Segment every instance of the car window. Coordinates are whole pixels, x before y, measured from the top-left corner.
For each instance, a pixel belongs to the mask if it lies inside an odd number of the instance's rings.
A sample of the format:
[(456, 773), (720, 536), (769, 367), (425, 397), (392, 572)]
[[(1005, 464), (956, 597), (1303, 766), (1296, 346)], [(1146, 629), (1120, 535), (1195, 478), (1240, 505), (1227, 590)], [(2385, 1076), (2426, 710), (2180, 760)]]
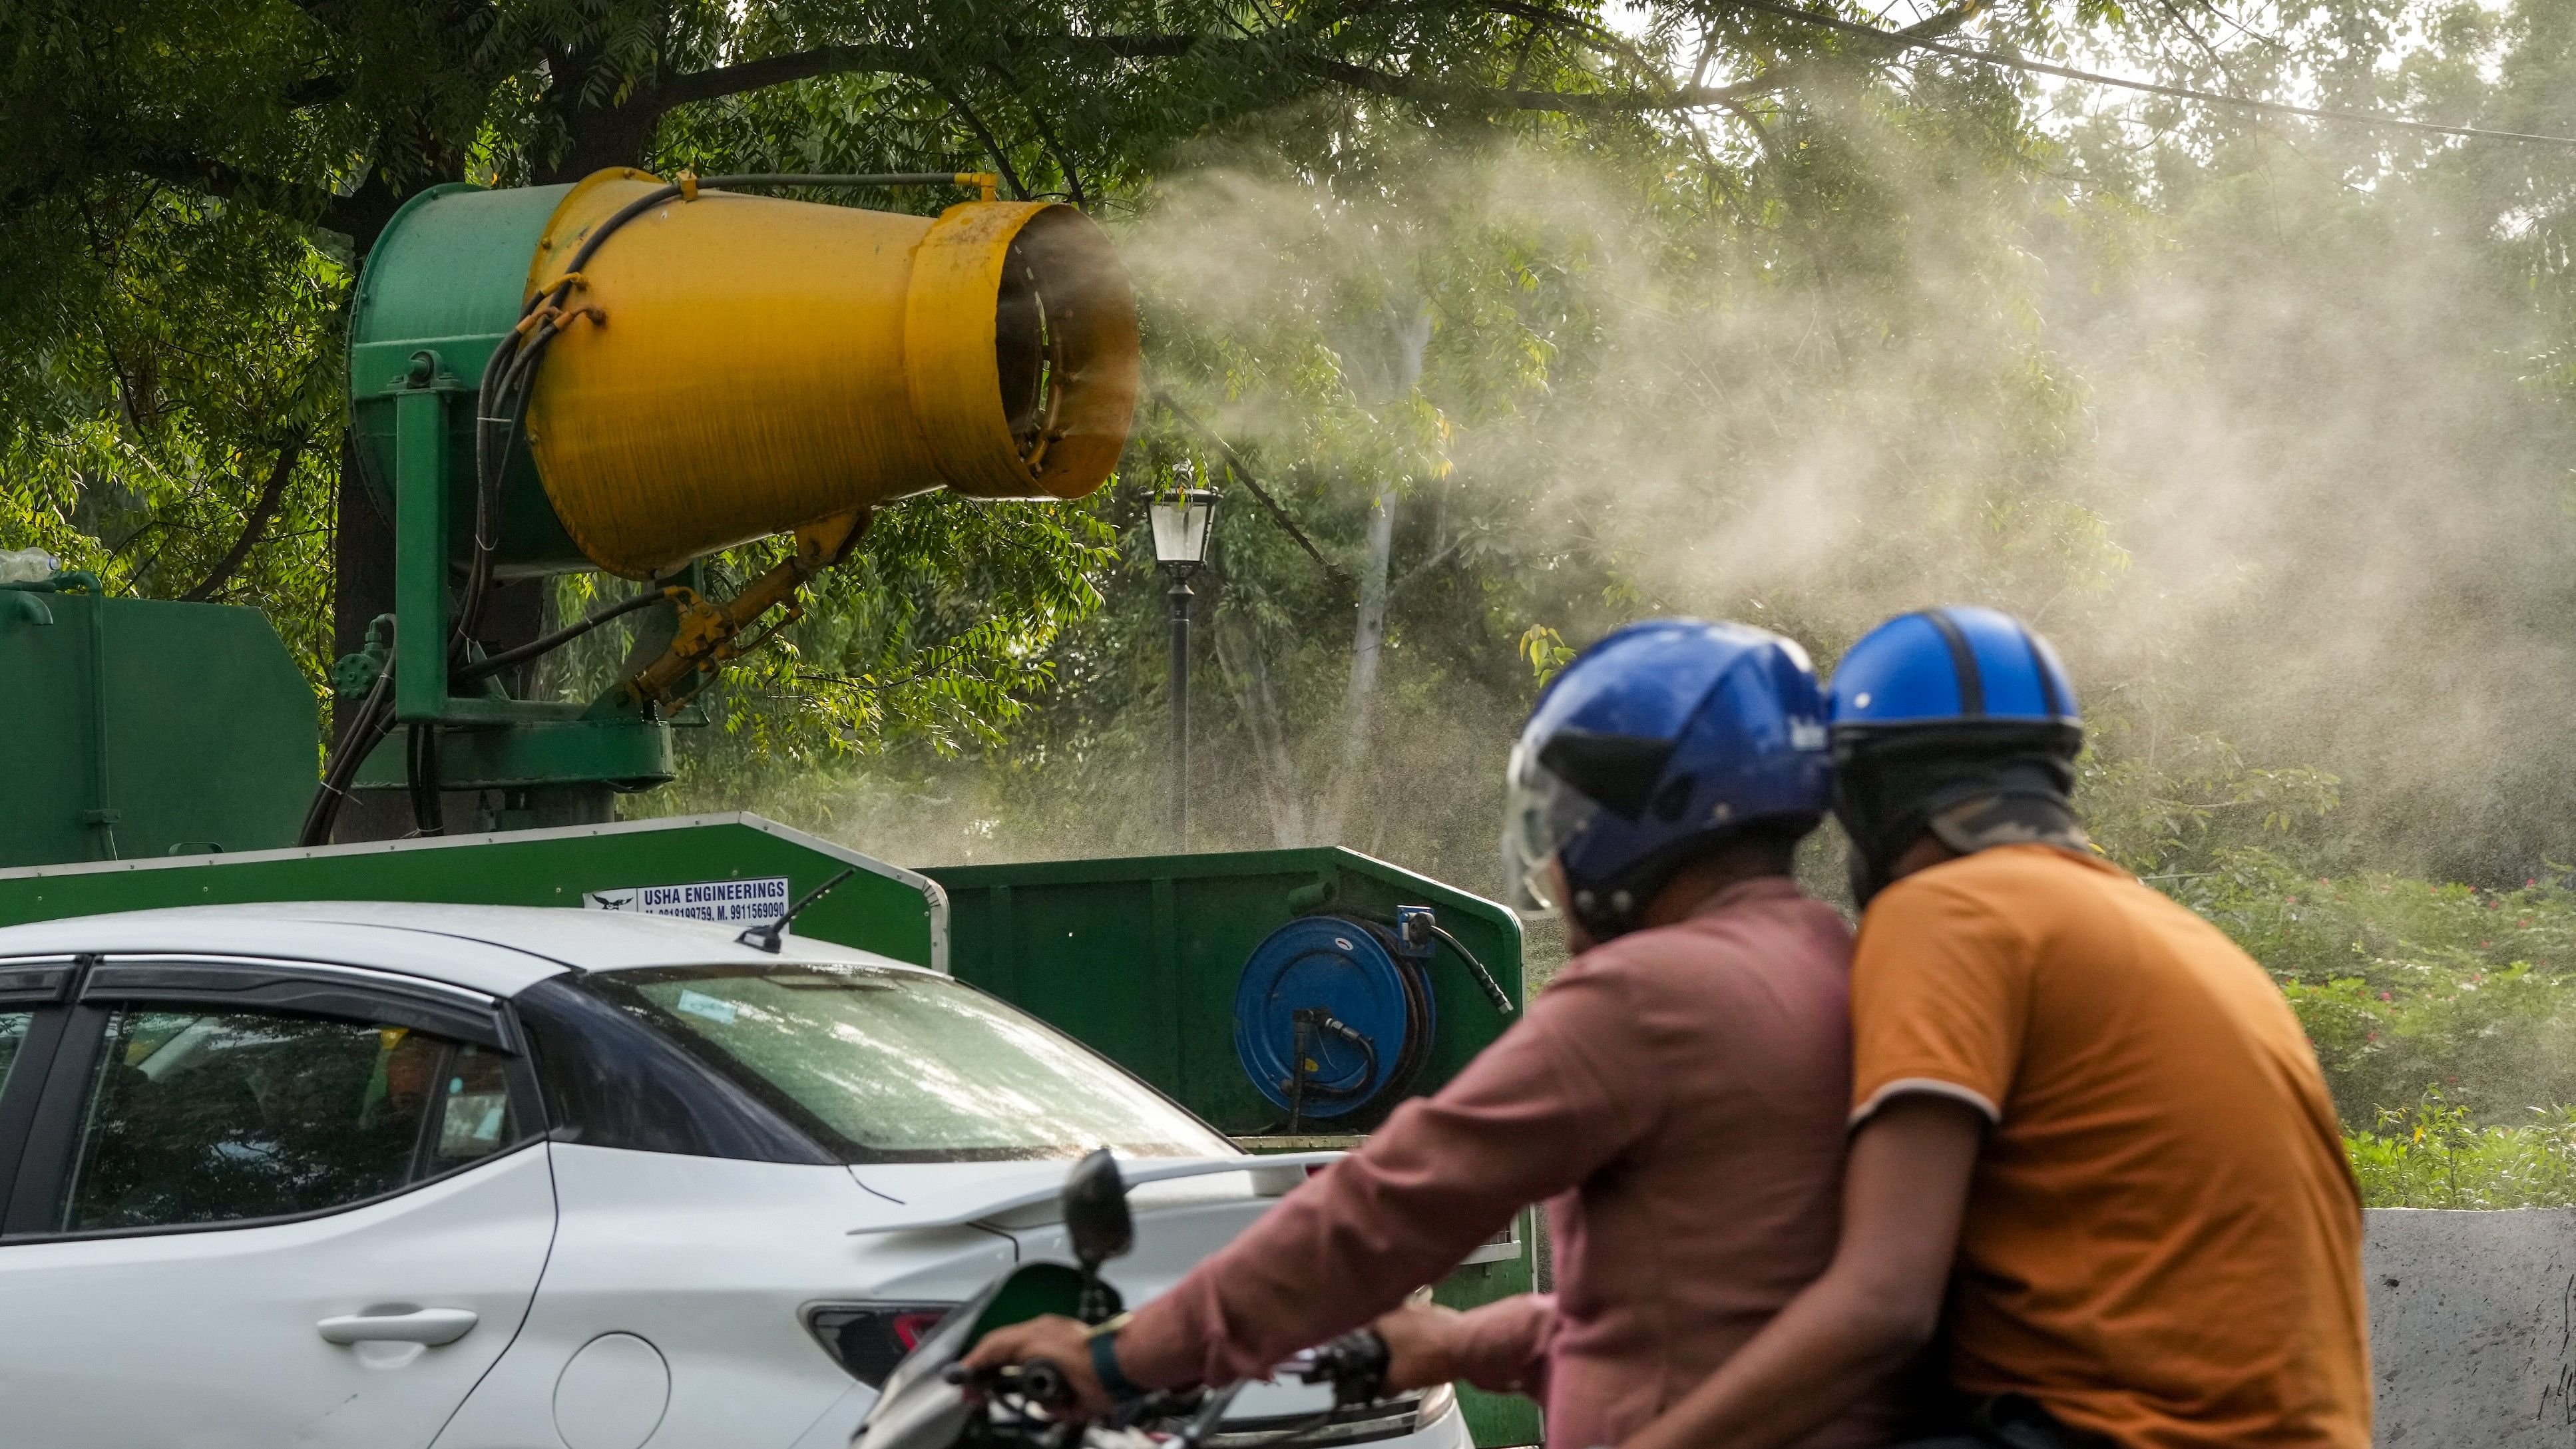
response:
[(591, 975), (582, 984), (651, 1025), (710, 1066), (768, 1101), (851, 1161), (945, 1161), (1074, 1156), (1105, 1145), (1133, 1155), (1228, 1155), (1235, 1150), (1224, 1138), (1081, 1043), (997, 999), (941, 975), (858, 966), (783, 965), (664, 968)]
[(33, 1014), (29, 1011), (8, 1012), (0, 1010), (0, 1089), (5, 1089), (11, 1068), (32, 1024)]
[(840, 1160), (771, 1106), (710, 1068), (625, 1011), (558, 978), (537, 983), (513, 998), (539, 1077), (552, 1138), (584, 1146), (753, 1161), (823, 1165)]
[(135, 1006), (111, 1012), (57, 1226), (67, 1232), (136, 1229), (276, 1217), (325, 1210), (385, 1194), (414, 1179), (485, 1157), (514, 1141), (503, 1059), (481, 1048), (401, 1027), (272, 1013)]

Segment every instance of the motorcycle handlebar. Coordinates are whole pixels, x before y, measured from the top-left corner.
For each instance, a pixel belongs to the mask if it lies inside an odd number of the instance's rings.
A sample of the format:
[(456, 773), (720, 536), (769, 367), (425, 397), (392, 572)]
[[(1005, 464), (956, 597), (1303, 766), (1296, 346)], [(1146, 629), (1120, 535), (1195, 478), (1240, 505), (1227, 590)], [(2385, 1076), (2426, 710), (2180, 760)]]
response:
[(1366, 1403), (1383, 1397), (1392, 1353), (1384, 1337), (1372, 1327), (1350, 1331), (1310, 1351), (1295, 1373), (1306, 1384), (1329, 1384), (1333, 1388), (1336, 1408)]
[(951, 1366), (943, 1375), (949, 1383), (970, 1387), (984, 1394), (1011, 1394), (1052, 1410), (1069, 1409), (1076, 1401), (1068, 1378), (1061, 1366), (1049, 1360), (1038, 1359), (1019, 1364), (977, 1369), (960, 1364)]

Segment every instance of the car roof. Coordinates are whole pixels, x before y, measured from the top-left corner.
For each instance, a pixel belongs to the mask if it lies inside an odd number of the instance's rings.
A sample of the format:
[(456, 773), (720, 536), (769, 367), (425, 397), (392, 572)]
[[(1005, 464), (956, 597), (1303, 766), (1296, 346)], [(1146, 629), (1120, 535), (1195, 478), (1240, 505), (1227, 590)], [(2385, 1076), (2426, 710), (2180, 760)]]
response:
[(403, 902), (328, 901), (195, 906), (89, 916), (0, 928), (0, 958), (85, 953), (249, 955), (373, 968), (431, 979), (505, 997), (567, 971), (602, 972), (675, 965), (829, 963), (923, 969), (883, 955), (790, 934), (776, 956), (739, 943), (740, 925), (588, 909)]

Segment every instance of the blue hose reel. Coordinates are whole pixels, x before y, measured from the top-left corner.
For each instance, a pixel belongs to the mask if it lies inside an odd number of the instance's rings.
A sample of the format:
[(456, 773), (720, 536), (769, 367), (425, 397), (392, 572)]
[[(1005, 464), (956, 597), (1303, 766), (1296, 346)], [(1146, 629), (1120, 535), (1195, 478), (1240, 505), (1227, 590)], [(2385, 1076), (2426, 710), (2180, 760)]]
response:
[(1311, 916), (1287, 922), (1256, 947), (1239, 977), (1234, 1007), (1236, 1053), (1251, 1081), (1274, 1106), (1289, 1114), (1288, 1131), (1299, 1131), (1306, 1123), (1378, 1116), (1411, 1083), (1436, 1031), (1436, 1014), (1427, 973), (1428, 951), (1409, 946), (1395, 933), (1372, 923), (1335, 916)]
[(1311, 1123), (1329, 1122), (1345, 1132), (1374, 1126), (1410, 1089), (1437, 1038), (1437, 1008), (1429, 972), (1437, 942), (1445, 942), (1463, 958), (1501, 1015), (1512, 1015), (1512, 1004), (1480, 962), (1438, 924), (1429, 907), (1399, 906), (1394, 926), (1333, 915), (1305, 916), (1282, 925), (1255, 948), (1239, 976), (1234, 1006), (1235, 1048), (1246, 1075), (1267, 1100), (1287, 1114), (1285, 1130), (1294, 1134)]

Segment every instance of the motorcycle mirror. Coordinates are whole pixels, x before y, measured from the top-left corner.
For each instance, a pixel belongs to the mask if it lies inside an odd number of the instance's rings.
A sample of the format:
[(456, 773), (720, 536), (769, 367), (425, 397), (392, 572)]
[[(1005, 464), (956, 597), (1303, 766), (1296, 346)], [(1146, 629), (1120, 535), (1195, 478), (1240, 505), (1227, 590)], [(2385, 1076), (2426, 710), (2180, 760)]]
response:
[(1096, 1271), (1100, 1264), (1129, 1252), (1133, 1243), (1133, 1220), (1125, 1197), (1126, 1187), (1117, 1162), (1109, 1150), (1103, 1147), (1087, 1155), (1067, 1176), (1062, 1190), (1061, 1201), (1066, 1229), (1074, 1252), (1087, 1274)]

